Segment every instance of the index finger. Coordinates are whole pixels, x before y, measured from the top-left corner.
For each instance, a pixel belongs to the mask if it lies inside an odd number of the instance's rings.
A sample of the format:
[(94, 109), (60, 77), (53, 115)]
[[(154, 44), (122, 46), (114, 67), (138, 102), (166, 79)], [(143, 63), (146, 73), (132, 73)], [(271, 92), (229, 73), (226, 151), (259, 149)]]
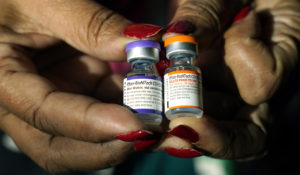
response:
[[(100, 143), (91, 143), (60, 136), (54, 136), (40, 131), (34, 128), (14, 115), (8, 112), (6, 115), (0, 117), (0, 128), (11, 137), (20, 149), (36, 163), (47, 171), (54, 174), (72, 171), (85, 171), (106, 168), (116, 165), (125, 159), (129, 154), (133, 152), (133, 147), (132, 143), (124, 142), (116, 140)], [(2, 110), (0, 106), (0, 113), (2, 114)]]
[[(124, 17), (113, 11), (93, 1), (79, 0), (74, 1), (70, 0), (60, 1), (51, 1), (43, 0), (39, 1), (27, 0), (15, 0), (8, 2), (12, 9), (18, 10), (17, 12), (13, 11), (10, 13), (16, 13), (27, 17), (20, 20), (20, 15), (14, 15), (14, 19), (8, 21), (8, 27), (21, 33), (32, 33), (43, 34), (64, 40), (65, 41), (77, 49), (83, 52), (101, 59), (112, 60), (121, 60), (125, 58), (124, 50), (126, 42), (127, 43), (134, 40), (133, 38), (125, 37), (122, 33), (123, 29), (131, 22)], [(11, 21), (13, 21), (17, 24), (12, 24)], [(31, 10), (33, 5), (35, 10)]]
[(107, 104), (86, 96), (59, 91), (49, 80), (36, 74), (34, 69), (22, 67), (22, 64), (31, 64), (26, 57), (19, 52), (14, 51), (13, 47), (6, 44), (0, 44), (0, 63), (1, 67), (0, 72), (0, 102), (5, 108), (33, 126), (39, 129), (55, 135), (61, 135), (81, 140), (91, 141), (95, 142), (112, 139), (114, 136), (138, 130), (142, 128), (141, 124), (132, 112), (121, 106), (114, 104)]
[[(249, 107), (245, 108), (241, 114), (238, 114), (239, 119), (231, 120), (230, 121), (218, 120), (213, 119), (208, 116), (198, 119), (199, 118), (186, 117), (178, 118), (170, 122), (170, 129), (169, 134), (184, 140), (193, 145), (193, 148), (213, 157), (229, 159), (244, 159), (257, 158), (260, 156), (264, 155), (266, 147), (266, 134), (265, 125), (268, 119), (269, 120), (268, 115), (267, 104), (261, 104), (258, 108)], [(174, 147), (174, 143), (166, 143), (161, 146), (168, 147)], [(177, 148), (181, 146), (175, 145)]]

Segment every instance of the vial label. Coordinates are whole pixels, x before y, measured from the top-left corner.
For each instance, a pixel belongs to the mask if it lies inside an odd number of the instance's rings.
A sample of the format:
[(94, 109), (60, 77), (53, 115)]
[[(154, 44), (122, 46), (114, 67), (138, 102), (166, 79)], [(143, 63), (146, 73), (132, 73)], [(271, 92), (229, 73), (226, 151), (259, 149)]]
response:
[(202, 90), (202, 84), (199, 73), (195, 71), (185, 70), (180, 70), (176, 71), (170, 72), (164, 75), (164, 84), (165, 106), (165, 112), (169, 110), (175, 109), (178, 108), (195, 108), (203, 110), (202, 109), (202, 99), (200, 95), (200, 93)]
[(133, 110), (137, 113), (150, 113), (161, 114), (162, 112), (162, 83), (161, 78), (157, 77), (149, 76), (132, 76), (124, 79), (123, 85), (124, 91), (124, 96), (123, 101), (126, 106)]

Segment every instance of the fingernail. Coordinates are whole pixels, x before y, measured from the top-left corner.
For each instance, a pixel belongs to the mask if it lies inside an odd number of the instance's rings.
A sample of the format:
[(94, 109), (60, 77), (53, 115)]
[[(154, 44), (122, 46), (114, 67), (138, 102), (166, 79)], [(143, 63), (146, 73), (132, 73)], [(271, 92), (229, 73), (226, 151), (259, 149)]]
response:
[(180, 125), (176, 127), (167, 133), (171, 134), (169, 135), (173, 135), (184, 139), (190, 141), (188, 142), (194, 143), (198, 142), (200, 139), (199, 134), (193, 129), (187, 126), (183, 125)]
[(185, 21), (180, 21), (173, 23), (168, 26), (165, 33), (176, 33), (189, 34), (194, 32), (196, 28), (191, 22)]
[(183, 149), (169, 148), (165, 148), (165, 150), (164, 151), (170, 155), (177, 157), (184, 158), (192, 158), (202, 156), (202, 153), (199, 152), (193, 149), (188, 148), (190, 149), (181, 148)]
[(130, 132), (125, 134), (121, 134), (115, 137), (117, 139), (124, 141), (134, 141), (138, 140), (143, 139), (152, 135), (152, 133), (148, 131), (141, 130), (137, 130), (137, 131)]
[(128, 37), (132, 37), (140, 39), (147, 38), (155, 35), (162, 30), (162, 27), (160, 26), (149, 24), (130, 24), (123, 30), (123, 34)]
[(137, 152), (138, 151), (144, 150), (150, 147), (159, 141), (157, 139), (153, 139), (151, 140), (145, 140), (139, 141), (135, 143), (134, 148)]
[(246, 6), (248, 7), (245, 7), (238, 12), (233, 21), (233, 24), (246, 17), (249, 12), (251, 11), (251, 7), (250, 6)]

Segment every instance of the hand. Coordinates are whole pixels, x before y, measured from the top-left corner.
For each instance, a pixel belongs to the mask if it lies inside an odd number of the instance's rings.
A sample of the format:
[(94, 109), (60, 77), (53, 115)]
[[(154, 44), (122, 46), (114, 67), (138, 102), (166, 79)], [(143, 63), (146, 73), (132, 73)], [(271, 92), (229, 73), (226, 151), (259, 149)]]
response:
[[(127, 19), (93, 1), (78, 0), (74, 1), (68, 0), (64, 1), (0, 0), (0, 128), (14, 140), (20, 149), (43, 168), (52, 173), (64, 172), (74, 170), (91, 170), (111, 166), (121, 161), (132, 152), (132, 144), (119, 141), (113, 138), (128, 133), (135, 133), (135, 138), (148, 133), (140, 130), (144, 127), (130, 111), (118, 105), (122, 91), (122, 78), (112, 74), (106, 61), (122, 61), (125, 57), (124, 50), (126, 43), (135, 40), (134, 30), (140, 25), (131, 25), (125, 28), (130, 23)], [(161, 28), (156, 26), (146, 25), (150, 30), (141, 37), (149, 37), (155, 35)], [(128, 32), (123, 34), (124, 28)], [(130, 35), (126, 35), (130, 30)]]
[[(237, 159), (257, 158), (263, 154), (266, 146), (266, 127), (272, 119), (268, 111), (268, 105), (266, 101), (271, 98), (285, 78), (295, 65), (298, 57), (297, 44), (300, 38), (299, 26), (300, 2), (291, 0), (265, 1), (256, 0), (254, 6), (254, 11), (250, 12), (247, 17), (236, 22), (225, 32), (225, 41), (224, 62), (221, 55), (216, 54), (222, 52), (219, 40), (200, 36), (218, 36), (218, 31), (223, 31), (226, 24), (221, 25), (220, 18), (228, 8), (222, 8), (224, 1), (185, 1), (180, 3), (170, 26), (164, 37), (178, 33), (184, 33), (185, 31), (176, 32), (176, 21), (190, 21), (184, 24), (187, 31), (193, 34), (199, 39), (200, 47), (207, 45), (211, 47), (201, 52), (198, 62), (203, 72), (204, 85), (206, 89), (204, 102), (206, 115), (200, 119), (186, 117), (172, 120), (169, 125), (169, 134), (160, 144), (157, 150), (163, 150), (173, 155), (181, 157), (195, 157), (203, 154), (218, 158)], [(210, 30), (213, 34), (209, 33), (205, 32)], [(230, 3), (226, 0), (226, 4), (235, 4)]]

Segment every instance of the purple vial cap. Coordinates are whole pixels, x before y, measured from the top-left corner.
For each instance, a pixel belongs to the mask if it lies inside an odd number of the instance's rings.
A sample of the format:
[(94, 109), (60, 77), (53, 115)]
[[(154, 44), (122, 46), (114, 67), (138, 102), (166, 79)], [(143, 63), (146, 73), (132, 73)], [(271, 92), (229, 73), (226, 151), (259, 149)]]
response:
[(157, 42), (149, 40), (137, 40), (139, 41), (134, 41), (127, 44), (126, 47), (126, 53), (130, 50), (137, 47), (142, 47), (155, 48), (159, 50), (160, 51), (161, 49), (160, 44)]

